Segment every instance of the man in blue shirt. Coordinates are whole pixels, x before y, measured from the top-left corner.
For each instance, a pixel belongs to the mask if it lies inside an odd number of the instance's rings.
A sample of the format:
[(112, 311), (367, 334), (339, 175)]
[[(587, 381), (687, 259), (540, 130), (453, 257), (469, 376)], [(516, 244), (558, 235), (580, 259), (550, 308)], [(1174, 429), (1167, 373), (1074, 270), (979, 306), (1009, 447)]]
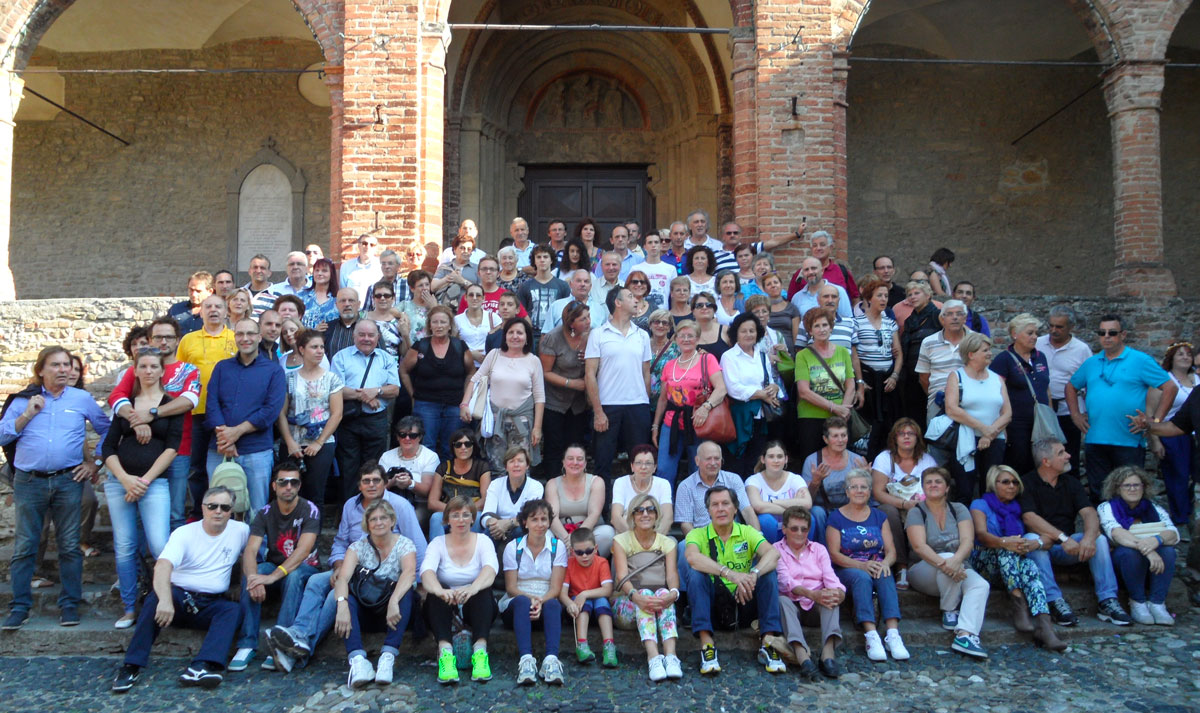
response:
[(357, 475), (364, 463), (378, 460), (387, 447), (389, 431), (387, 404), (400, 393), (397, 361), (389, 354), (379, 347), (380, 331), (376, 321), (361, 318), (353, 329), (354, 345), (337, 352), (331, 360), (331, 370), (343, 379), (343, 416), (335, 435), (336, 457), (343, 483), (343, 497), (350, 498), (358, 488)]
[[(1084, 455), (1088, 485), (1093, 505), (1101, 502), (1101, 487), (1109, 472), (1121, 465), (1144, 466), (1145, 443), (1141, 435), (1128, 432), (1128, 418), (1144, 407), (1148, 390), (1155, 387), (1163, 391), (1154, 421), (1161, 423), (1173, 402), (1178, 389), (1167, 373), (1147, 354), (1124, 345), (1126, 332), (1119, 316), (1110, 314), (1102, 317), (1097, 331), (1102, 351), (1085, 361), (1073, 375), (1065, 388), (1065, 397), (1072, 420), (1084, 436)], [(1087, 412), (1082, 412), (1079, 406), (1079, 391), (1085, 392)]]
[(16, 512), (15, 540), (10, 571), (13, 594), (10, 613), (3, 625), (3, 630), (17, 630), (27, 621), (32, 603), (31, 584), (44, 521), (47, 515), (52, 518), (56, 532), (62, 590), (58, 599), (61, 626), (73, 626), (79, 623), (78, 605), (82, 594), (82, 553), (79, 545), (82, 480), (96, 480), (100, 461), (84, 461), (85, 423), (90, 423), (102, 440), (110, 427), (110, 420), (86, 391), (68, 386), (71, 364), (70, 353), (60, 345), (41, 349), (33, 369), (32, 387), (13, 398), (0, 424), (0, 446), (16, 445), (8, 453), (14, 470), (13, 493)]
[(206, 271), (198, 271), (191, 275), (188, 285), (188, 293), (189, 299), (176, 303), (169, 308), (167, 314), (176, 319), (180, 326), (182, 335), (198, 330), (203, 326), (203, 317), (201, 313), (201, 306), (205, 299), (214, 292), (214, 277)]
[(286, 395), (286, 382), (283, 370), (259, 351), (261, 339), (259, 325), (253, 319), (242, 319), (235, 325), (234, 336), (238, 355), (218, 362), (213, 369), (207, 389), (205, 419), (214, 436), (207, 455), (207, 470), (210, 480), (216, 467), (226, 458), (234, 459), (245, 470), (252, 511), (257, 512), (267, 504), (270, 477), (274, 462), (273, 445), (274, 425), (283, 407)]

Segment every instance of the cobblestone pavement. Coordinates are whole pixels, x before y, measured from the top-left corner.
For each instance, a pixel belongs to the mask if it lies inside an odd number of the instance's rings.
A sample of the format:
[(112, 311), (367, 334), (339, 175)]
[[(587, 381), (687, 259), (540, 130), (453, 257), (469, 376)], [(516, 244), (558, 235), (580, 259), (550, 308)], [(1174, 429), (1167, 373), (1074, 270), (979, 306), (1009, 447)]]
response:
[(994, 646), (987, 662), (971, 661), (940, 647), (913, 647), (911, 661), (870, 664), (861, 651), (843, 651), (840, 658), (845, 674), (838, 682), (800, 683), (794, 674), (772, 676), (762, 671), (748, 651), (722, 651), (723, 674), (710, 679), (695, 674), (695, 660), (685, 660), (685, 677), (680, 683), (649, 684), (641, 657), (626, 656), (616, 671), (567, 664), (567, 686), (516, 688), (514, 660), (494, 661), (494, 679), (486, 684), (462, 683), (455, 687), (438, 686), (431, 661), (403, 654), (398, 661), (396, 685), (353, 692), (341, 685), (345, 679), (345, 661), (328, 658), (287, 676), (258, 670), (256, 661), (248, 673), (234, 674), (214, 692), (180, 688), (176, 681), (185, 660), (155, 657), (135, 688), (123, 696), (112, 695), (107, 687), (120, 660), (112, 657), (0, 657), (0, 711), (48, 710), (142, 713), (156, 711), (246, 711), (250, 713), (348, 711), (375, 713), (544, 711), (554, 713), (709, 711), (713, 713), (848, 710), (859, 713), (916, 711), (990, 713), (1101, 711), (1108, 713), (1169, 713), (1200, 710), (1200, 638), (1194, 613), (1173, 629), (1144, 629), (1076, 640), (1068, 653), (1056, 656), (1028, 645)]

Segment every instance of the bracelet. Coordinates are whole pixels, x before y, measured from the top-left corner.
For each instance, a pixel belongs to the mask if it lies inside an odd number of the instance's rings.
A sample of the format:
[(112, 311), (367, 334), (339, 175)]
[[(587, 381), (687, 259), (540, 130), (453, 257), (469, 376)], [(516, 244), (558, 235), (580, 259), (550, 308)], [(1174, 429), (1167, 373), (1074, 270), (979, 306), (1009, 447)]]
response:
[(675, 595), (676, 599), (680, 598), (680, 593), (678, 589), (676, 588), (672, 588), (668, 590), (669, 592)]
[(1155, 538), (1158, 542), (1160, 546), (1165, 544), (1161, 535), (1155, 535)]
[(571, 378), (564, 377), (565, 381), (564, 382), (564, 388), (569, 387), (570, 379)]
[(287, 576), (290, 574), (286, 568), (285, 568), (282, 564), (277, 566), (277, 569), (281, 571)]

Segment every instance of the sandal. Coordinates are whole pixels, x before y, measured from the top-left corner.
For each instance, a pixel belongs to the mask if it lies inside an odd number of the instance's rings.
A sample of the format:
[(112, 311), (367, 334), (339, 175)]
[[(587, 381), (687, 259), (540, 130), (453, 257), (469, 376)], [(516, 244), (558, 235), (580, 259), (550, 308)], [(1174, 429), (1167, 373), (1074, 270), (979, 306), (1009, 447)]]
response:
[(31, 582), (31, 588), (35, 589), (48, 588), (55, 586), (55, 583), (51, 580), (44, 577), (34, 577)]
[(82, 553), (85, 558), (92, 558), (101, 556), (101, 552), (98, 548), (85, 544), (81, 544), (80, 547)]

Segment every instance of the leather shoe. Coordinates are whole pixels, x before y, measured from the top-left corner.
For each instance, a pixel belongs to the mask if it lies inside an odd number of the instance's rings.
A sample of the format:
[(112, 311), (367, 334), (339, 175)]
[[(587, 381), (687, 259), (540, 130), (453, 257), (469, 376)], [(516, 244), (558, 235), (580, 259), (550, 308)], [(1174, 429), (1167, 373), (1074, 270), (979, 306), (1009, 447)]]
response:
[(820, 670), (821, 674), (830, 679), (837, 679), (840, 675), (840, 668), (836, 660), (831, 658), (829, 659), (824, 659), (820, 661)]
[(807, 659), (799, 664), (799, 672), (801, 677), (809, 681), (814, 681), (819, 680), (820, 676), (816, 664), (815, 665), (811, 659)]

